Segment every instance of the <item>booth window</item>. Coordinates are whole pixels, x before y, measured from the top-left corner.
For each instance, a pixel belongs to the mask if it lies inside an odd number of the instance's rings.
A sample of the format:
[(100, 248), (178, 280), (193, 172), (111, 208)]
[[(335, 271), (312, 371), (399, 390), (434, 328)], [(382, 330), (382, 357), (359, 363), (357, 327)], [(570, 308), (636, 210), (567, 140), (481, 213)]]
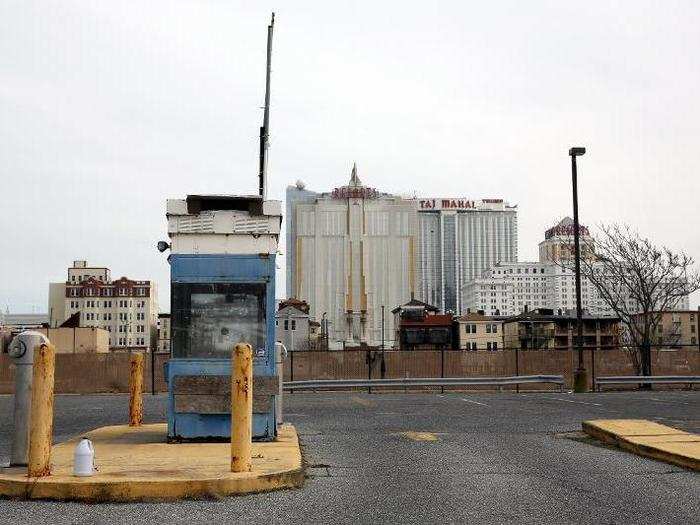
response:
[(255, 352), (265, 349), (265, 298), (266, 288), (264, 283), (172, 283), (172, 317), (171, 321), (172, 355), (176, 358), (229, 358), (234, 344), (241, 342), (249, 343)]

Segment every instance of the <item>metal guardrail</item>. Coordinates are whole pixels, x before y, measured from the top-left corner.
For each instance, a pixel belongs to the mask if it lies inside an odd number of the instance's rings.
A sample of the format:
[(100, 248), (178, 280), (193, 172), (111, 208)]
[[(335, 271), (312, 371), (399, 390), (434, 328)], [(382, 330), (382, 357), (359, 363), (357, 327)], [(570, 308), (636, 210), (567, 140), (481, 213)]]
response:
[(595, 386), (597, 391), (601, 391), (601, 386), (607, 384), (687, 384), (692, 388), (692, 384), (700, 383), (700, 376), (608, 376), (606, 377), (599, 377), (595, 379)]
[(487, 377), (453, 378), (413, 378), (391, 379), (351, 379), (294, 381), (284, 382), (283, 387), (285, 391), (304, 390), (338, 390), (354, 388), (394, 387), (392, 388), (466, 386), (495, 386), (500, 387), (510, 385), (517, 385), (529, 383), (549, 383), (558, 385), (561, 391), (565, 383), (563, 376), (559, 375), (533, 375), (531, 376)]

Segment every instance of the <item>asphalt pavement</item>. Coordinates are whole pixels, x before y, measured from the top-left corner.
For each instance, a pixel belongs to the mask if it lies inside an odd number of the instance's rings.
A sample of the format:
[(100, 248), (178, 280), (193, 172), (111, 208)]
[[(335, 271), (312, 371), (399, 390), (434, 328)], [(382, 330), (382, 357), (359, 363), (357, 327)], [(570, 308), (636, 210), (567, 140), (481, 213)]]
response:
[[(503, 394), (493, 393), (310, 393), (285, 395), (285, 418), (297, 426), (307, 466), (308, 480), (302, 489), (215, 500), (138, 504), (86, 504), (39, 501), (0, 501), (0, 523), (182, 523), (193, 524), (219, 522), (254, 523), (607, 523), (700, 523), (700, 474), (594, 443), (580, 436), (581, 420), (597, 418), (645, 418), (700, 434), (700, 392), (675, 391), (581, 394), (551, 393)], [(128, 397), (123, 395), (67, 396), (57, 396), (55, 406), (55, 437), (58, 442), (95, 427), (126, 422)], [(0, 462), (9, 454), (12, 396), (0, 396)], [(165, 396), (145, 396), (145, 421), (152, 422), (165, 420)]]

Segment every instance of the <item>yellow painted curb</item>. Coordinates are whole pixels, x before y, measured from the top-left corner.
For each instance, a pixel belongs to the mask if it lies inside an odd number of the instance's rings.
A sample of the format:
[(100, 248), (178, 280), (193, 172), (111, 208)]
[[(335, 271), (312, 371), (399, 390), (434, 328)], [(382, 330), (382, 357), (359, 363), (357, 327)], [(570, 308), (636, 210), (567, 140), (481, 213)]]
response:
[(81, 478), (72, 475), (73, 460), (72, 455), (78, 438), (54, 446), (52, 452), (52, 476), (40, 478), (27, 478), (26, 467), (0, 468), (0, 496), (13, 498), (67, 500), (98, 502), (165, 501), (198, 498), (212, 498), (299, 487), (304, 483), (304, 473), (297, 433), (292, 425), (281, 426), (275, 442), (253, 442), (252, 472), (230, 473), (230, 443), (192, 443), (170, 444), (166, 442), (166, 424), (157, 424), (138, 427), (119, 426), (103, 427), (85, 434), (94, 442), (98, 471), (94, 476)]
[(612, 444), (638, 455), (662, 461), (696, 471), (700, 471), (700, 435), (694, 434), (646, 420), (592, 420), (582, 422), (582, 428), (585, 433), (601, 441)]

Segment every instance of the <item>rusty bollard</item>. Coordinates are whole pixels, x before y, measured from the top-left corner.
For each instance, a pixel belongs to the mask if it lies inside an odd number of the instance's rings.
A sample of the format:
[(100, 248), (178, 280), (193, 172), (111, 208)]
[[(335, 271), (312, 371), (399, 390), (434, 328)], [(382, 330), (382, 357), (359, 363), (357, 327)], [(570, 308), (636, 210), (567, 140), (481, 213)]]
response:
[(231, 395), (231, 472), (247, 472), (251, 470), (252, 428), (253, 375), (252, 350), (250, 344), (240, 343), (235, 345), (232, 358)]
[(28, 477), (35, 477), (49, 476), (51, 472), (51, 455), (53, 420), (55, 360), (55, 348), (49, 344), (43, 344), (34, 348), (34, 354), (29, 442), (28, 459)]
[(130, 391), (129, 414), (129, 426), (135, 427), (141, 425), (143, 420), (143, 399), (142, 395), (143, 387), (143, 370), (144, 356), (140, 353), (135, 353), (130, 356), (130, 368), (129, 387)]

